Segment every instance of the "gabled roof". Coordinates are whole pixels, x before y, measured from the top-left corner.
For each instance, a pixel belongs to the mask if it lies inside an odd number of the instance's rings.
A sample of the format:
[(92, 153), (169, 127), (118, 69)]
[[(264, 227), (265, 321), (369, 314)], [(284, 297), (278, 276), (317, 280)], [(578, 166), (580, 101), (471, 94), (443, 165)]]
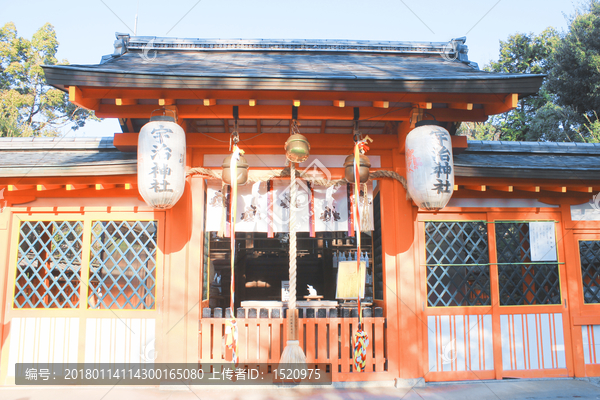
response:
[(480, 69), (467, 59), (466, 37), (447, 42), (420, 43), (416, 42), (393, 42), (305, 40), (215, 40), (139, 37), (117, 34), (114, 55), (104, 57), (99, 65), (43, 66), (49, 84), (63, 89), (71, 85), (93, 87), (240, 90), (295, 90), (448, 93), (518, 93), (520, 97), (535, 93), (541, 84), (543, 75), (489, 73)]

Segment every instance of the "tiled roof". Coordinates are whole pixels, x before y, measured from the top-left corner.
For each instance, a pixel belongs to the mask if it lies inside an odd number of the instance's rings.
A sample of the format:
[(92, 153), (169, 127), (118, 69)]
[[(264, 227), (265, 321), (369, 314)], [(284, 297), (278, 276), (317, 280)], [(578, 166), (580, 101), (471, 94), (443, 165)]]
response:
[(44, 66), (48, 83), (62, 89), (70, 85), (105, 87), (151, 87), (191, 89), (314, 90), (403, 92), (505, 93), (517, 93), (521, 96), (536, 93), (542, 81), (543, 75), (493, 73), (479, 70), (476, 64), (468, 60), (466, 38), (436, 43), (304, 40), (216, 40), (140, 37), (118, 34), (114, 54), (102, 58), (102, 63), (95, 65), (64, 65)]
[(137, 170), (137, 154), (121, 152), (113, 146), (112, 138), (95, 138), (91, 139), (71, 138), (0, 138), (0, 177), (29, 176), (79, 176), (135, 174)]
[(469, 141), (468, 149), (454, 157), (456, 176), (479, 177), (538, 178), (543, 179), (596, 180), (600, 179), (600, 143), (532, 142), (481, 141)]
[[(582, 180), (600, 180), (600, 144), (480, 141), (469, 141), (469, 148), (454, 157), (456, 176), (471, 177), (492, 177)], [(28, 138), (0, 138), (0, 177), (19, 176), (54, 176), (135, 174), (137, 170), (137, 154), (133, 152), (121, 152), (113, 146), (112, 138), (92, 139)]]

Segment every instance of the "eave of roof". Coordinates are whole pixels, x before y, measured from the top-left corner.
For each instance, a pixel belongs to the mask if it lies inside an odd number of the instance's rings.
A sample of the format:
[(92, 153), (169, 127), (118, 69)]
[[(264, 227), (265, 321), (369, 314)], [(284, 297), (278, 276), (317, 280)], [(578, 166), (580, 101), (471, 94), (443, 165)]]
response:
[[(600, 143), (593, 144), (579, 143), (502, 142), (494, 141), (469, 141), (469, 146), (463, 153), (454, 155), (455, 173), (456, 177), (482, 177), (528, 179), (594, 180), (600, 180)], [(114, 147), (112, 138), (92, 139), (27, 138), (0, 138), (0, 177), (81, 176), (125, 175), (137, 174), (137, 154), (133, 152), (120, 152)]]
[(0, 177), (37, 177), (60, 176), (100, 176), (137, 174), (137, 154), (118, 151), (114, 146), (111, 138), (90, 139), (66, 138), (0, 138)]
[(455, 176), (468, 177), (512, 178), (579, 180), (600, 180), (600, 144), (576, 143), (480, 141), (469, 141), (467, 149), (454, 157), (455, 171)]
[(522, 96), (537, 92), (544, 75), (491, 73), (477, 69), (468, 59), (464, 39), (443, 43), (380, 42), (356, 41), (291, 41), (213, 40), (136, 37), (121, 37), (122, 47), (128, 49), (122, 54), (104, 57), (101, 64), (93, 65), (44, 66), (48, 83), (62, 89), (71, 86), (139, 88), (243, 90), (366, 91), (381, 92), (518, 93)]

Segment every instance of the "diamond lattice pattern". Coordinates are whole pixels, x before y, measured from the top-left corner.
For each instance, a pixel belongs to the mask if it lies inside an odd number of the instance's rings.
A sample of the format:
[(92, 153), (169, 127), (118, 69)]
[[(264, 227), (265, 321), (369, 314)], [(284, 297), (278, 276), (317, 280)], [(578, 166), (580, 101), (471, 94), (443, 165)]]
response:
[(467, 306), (490, 305), (490, 292), (489, 259), (487, 229), (486, 222), (477, 221), (473, 222), (425, 222), (427, 258), (428, 305), (433, 307), (440, 306)]
[(579, 241), (583, 290), (585, 303), (600, 303), (600, 241)]
[[(529, 223), (525, 222), (495, 223), (498, 264), (500, 305), (526, 305), (549, 304), (560, 304), (561, 300), (559, 272), (558, 264), (550, 264), (546, 262), (536, 263), (531, 261), (531, 253), (529, 229)], [(501, 265), (506, 263), (514, 265)]]
[(90, 308), (113, 309), (153, 309), (155, 304), (156, 272), (156, 242), (157, 228), (156, 221), (95, 221), (92, 227), (92, 240), (90, 254), (90, 284), (88, 292), (88, 304)]
[(79, 304), (79, 297), (83, 224), (79, 221), (23, 221), (20, 225), (20, 230), (15, 287), (14, 306), (18, 308), (77, 308)]

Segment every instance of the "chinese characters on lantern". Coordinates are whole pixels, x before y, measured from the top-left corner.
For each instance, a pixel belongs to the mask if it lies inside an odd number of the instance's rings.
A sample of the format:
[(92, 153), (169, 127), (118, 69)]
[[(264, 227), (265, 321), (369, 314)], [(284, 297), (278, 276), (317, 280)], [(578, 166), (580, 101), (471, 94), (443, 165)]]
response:
[(169, 139), (172, 130), (164, 127), (163, 125), (159, 125), (159, 127), (152, 130), (150, 134), (156, 141), (156, 143), (152, 145), (151, 155), (151, 159), (153, 163), (149, 174), (152, 178), (149, 189), (154, 191), (156, 193), (169, 192), (173, 192), (173, 188), (168, 188), (171, 184), (168, 179), (172, 171), (167, 162), (172, 156), (172, 149), (166, 145), (164, 139)]
[(448, 136), (443, 132), (437, 131), (430, 134), (436, 136), (439, 146), (435, 150), (433, 158), (434, 163), (433, 168), (433, 173), (436, 177), (436, 181), (433, 186), (433, 190), (439, 194), (444, 193), (451, 193), (451, 185), (450, 178), (452, 171), (451, 158), (451, 154), (445, 143), (448, 141)]

